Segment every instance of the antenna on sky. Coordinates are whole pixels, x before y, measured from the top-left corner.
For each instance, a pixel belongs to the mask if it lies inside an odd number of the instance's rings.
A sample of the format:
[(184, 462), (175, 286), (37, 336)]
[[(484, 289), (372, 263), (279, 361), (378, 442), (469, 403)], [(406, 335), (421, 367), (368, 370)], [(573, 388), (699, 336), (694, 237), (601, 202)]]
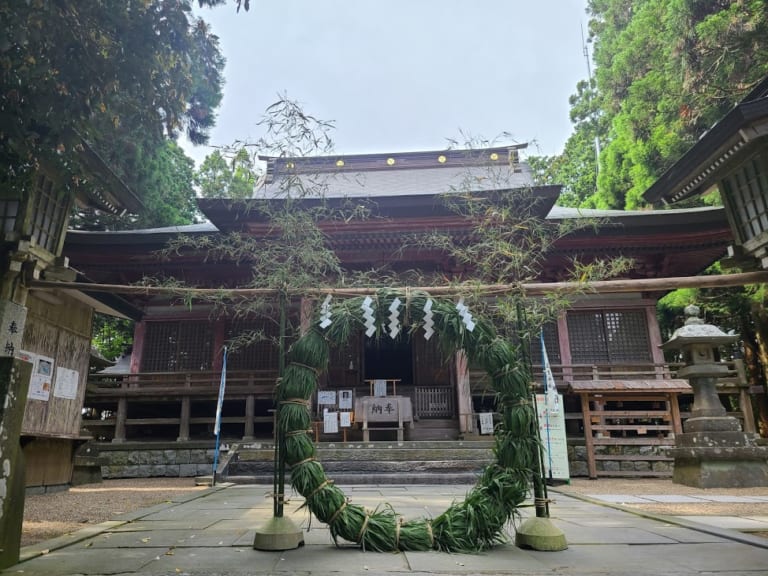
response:
[[(587, 68), (590, 91), (590, 101), (591, 99), (591, 93), (593, 77), (592, 78), (591, 61), (588, 45), (585, 39), (583, 26), (583, 22), (580, 26), (581, 30), (582, 46)], [(595, 156), (596, 176), (599, 172), (600, 166), (599, 167), (600, 146), (599, 135), (598, 137), (596, 122), (593, 122), (595, 129), (594, 143), (595, 149)], [(595, 120), (593, 111), (593, 121)]]

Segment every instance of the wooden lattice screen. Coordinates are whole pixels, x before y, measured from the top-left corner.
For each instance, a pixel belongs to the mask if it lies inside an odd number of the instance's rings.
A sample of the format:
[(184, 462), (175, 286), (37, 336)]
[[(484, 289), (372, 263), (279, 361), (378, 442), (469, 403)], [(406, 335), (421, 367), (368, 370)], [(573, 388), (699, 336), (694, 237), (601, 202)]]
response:
[(768, 178), (766, 168), (768, 164), (768, 152), (763, 150), (750, 158), (723, 180), (727, 200), (731, 206), (731, 210), (736, 214), (735, 227), (741, 243), (746, 243), (759, 238), (768, 232), (768, 202), (766, 198), (768, 194)]
[(567, 320), (572, 360), (573, 364), (610, 364), (626, 362), (647, 362), (651, 360), (651, 355), (646, 317), (644, 310), (614, 310), (608, 311), (594, 310), (592, 311), (570, 311), (567, 315)]
[[(561, 359), (557, 327), (556, 323), (548, 323), (543, 326), (544, 341), (546, 348), (547, 354), (550, 364), (561, 364)], [(535, 336), (531, 338), (531, 362), (535, 365), (542, 363), (541, 337)]]
[(203, 321), (182, 321), (178, 322), (148, 322), (147, 325), (142, 360), (142, 372), (162, 372), (203, 371), (212, 369), (213, 328), (210, 322)]
[(234, 345), (228, 356), (228, 368), (235, 370), (276, 370), (279, 363), (279, 349), (278, 345), (279, 331), (277, 324), (269, 321), (249, 320), (236, 320), (228, 322), (226, 330), (226, 340), (231, 341), (240, 337), (250, 338), (250, 342), (245, 345)]
[(55, 186), (53, 182), (41, 172), (37, 176), (35, 184), (35, 193), (33, 197), (34, 205), (32, 213), (33, 217), (31, 229), (31, 238), (34, 244), (43, 248), (52, 253), (56, 254), (62, 230), (66, 220), (65, 216), (69, 203), (67, 194), (62, 187)]
[(427, 341), (420, 333), (412, 337), (414, 372), (414, 383), (418, 386), (451, 386), (450, 373), (450, 361), (445, 359), (440, 351), (436, 336)]

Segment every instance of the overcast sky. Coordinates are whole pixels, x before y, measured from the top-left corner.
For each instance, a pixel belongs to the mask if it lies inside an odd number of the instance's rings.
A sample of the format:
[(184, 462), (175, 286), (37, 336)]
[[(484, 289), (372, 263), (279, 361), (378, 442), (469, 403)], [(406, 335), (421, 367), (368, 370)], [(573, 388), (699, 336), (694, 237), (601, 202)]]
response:
[[(254, 140), (261, 134), (257, 123), (280, 93), (301, 103), (306, 113), (335, 122), (333, 137), (336, 152), (346, 154), (444, 149), (450, 139), (462, 139), (462, 132), (476, 138), (494, 139), (506, 131), (512, 135), (503, 142), (530, 142), (528, 154), (552, 154), (560, 152), (571, 131), (568, 100), (579, 80), (587, 78), (587, 64), (583, 53), (582, 28), (586, 34), (586, 0), (283, 0), (277, 1), (251, 0), (251, 11), (235, 13), (234, 3), (211, 10), (198, 10), (219, 37), (226, 60), (224, 96), (209, 144), (226, 145), (236, 140)], [(183, 142), (186, 152), (199, 163), (212, 148), (194, 147)]]

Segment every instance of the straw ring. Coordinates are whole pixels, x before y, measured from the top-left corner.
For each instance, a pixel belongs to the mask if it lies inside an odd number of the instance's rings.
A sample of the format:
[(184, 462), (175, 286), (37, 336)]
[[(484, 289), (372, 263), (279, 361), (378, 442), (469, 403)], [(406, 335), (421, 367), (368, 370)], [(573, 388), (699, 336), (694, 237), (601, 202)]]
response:
[(294, 430), (286, 432), (284, 436), (289, 437), (297, 436), (303, 434), (312, 434), (315, 432), (311, 429), (304, 430), (298, 429), (300, 430)]
[(345, 500), (336, 512), (335, 512), (328, 522), (328, 526), (332, 526), (343, 510), (347, 507), (348, 504)]
[(291, 468), (295, 468), (305, 463), (312, 461), (316, 461), (316, 457), (312, 456), (311, 457), (305, 458), (305, 459), (295, 463), (290, 466)]
[(289, 364), (292, 366), (296, 366), (317, 373), (320, 371), (315, 367), (311, 366), (308, 365), (294, 361)]
[(361, 528), (357, 536), (356, 541), (357, 543), (361, 543), (362, 540), (364, 536), (369, 521), (371, 517), (368, 511), (366, 511), (365, 519)]
[(326, 479), (325, 481), (321, 483), (318, 487), (309, 494), (306, 499), (310, 500), (321, 490), (329, 485), (333, 484), (334, 480)]
[(311, 403), (308, 399), (298, 398), (288, 398), (290, 399), (282, 400), (278, 403), (281, 405), (287, 404), (291, 404), (298, 405), (306, 407), (310, 407)]

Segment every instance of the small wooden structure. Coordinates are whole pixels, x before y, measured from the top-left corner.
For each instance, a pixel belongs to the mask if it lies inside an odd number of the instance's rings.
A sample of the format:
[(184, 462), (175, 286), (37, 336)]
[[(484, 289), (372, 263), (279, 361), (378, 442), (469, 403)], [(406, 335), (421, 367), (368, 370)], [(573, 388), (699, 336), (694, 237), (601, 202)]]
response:
[(404, 424), (408, 424), (411, 429), (413, 425), (413, 411), (410, 397), (400, 396), (384, 396), (380, 397), (368, 396), (355, 399), (355, 413), (362, 429), (364, 442), (370, 442), (370, 431), (395, 430), (397, 434), (397, 440), (401, 443), (404, 439)]
[[(683, 379), (665, 380), (594, 380), (570, 382), (570, 391), (580, 396), (583, 418), (589, 477), (598, 478), (597, 460), (625, 461), (652, 460), (672, 461), (666, 454), (642, 454), (624, 453), (623, 447), (653, 447), (674, 446), (674, 435), (683, 431), (677, 394), (692, 392), (690, 385)], [(620, 469), (614, 471), (601, 469), (600, 476), (669, 475), (666, 473), (640, 472)]]

